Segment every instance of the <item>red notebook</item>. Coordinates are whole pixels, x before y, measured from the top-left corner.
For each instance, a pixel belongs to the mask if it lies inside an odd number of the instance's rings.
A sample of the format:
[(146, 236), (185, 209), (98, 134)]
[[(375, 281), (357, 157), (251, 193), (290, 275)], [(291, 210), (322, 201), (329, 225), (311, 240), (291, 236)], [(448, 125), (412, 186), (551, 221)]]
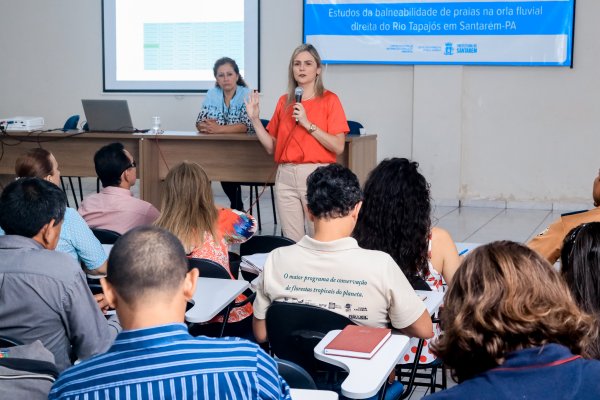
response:
[(334, 355), (370, 359), (383, 345), (391, 335), (391, 329), (369, 327), (354, 325), (347, 325), (324, 349), (324, 353), (330, 355)]

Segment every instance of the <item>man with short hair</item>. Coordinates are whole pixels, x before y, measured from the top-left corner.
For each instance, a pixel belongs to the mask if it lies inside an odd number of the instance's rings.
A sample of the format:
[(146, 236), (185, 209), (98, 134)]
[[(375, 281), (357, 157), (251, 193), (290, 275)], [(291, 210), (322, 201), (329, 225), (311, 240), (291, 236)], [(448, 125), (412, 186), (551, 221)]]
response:
[(138, 227), (123, 235), (113, 247), (108, 260), (108, 276), (103, 285), (105, 294), (110, 304), (115, 307), (124, 329), (108, 352), (77, 365), (62, 374), (55, 383), (49, 397), (51, 399), (99, 398), (172, 399), (290, 399), (289, 388), (278, 374), (275, 361), (255, 344), (238, 338), (224, 338), (192, 337), (183, 323), (187, 303), (193, 296), (198, 276), (198, 269), (189, 270), (184, 248), (175, 236), (159, 227)]
[(62, 370), (70, 366), (74, 359), (84, 359), (107, 350), (120, 328), (115, 320), (108, 324), (90, 291), (80, 265), (69, 254), (53, 251), (58, 242), (66, 207), (66, 195), (54, 184), (39, 178), (20, 178), (6, 187), (0, 197), (0, 225), (7, 235), (0, 237), (0, 335), (27, 344), (39, 339), (54, 355), (57, 367)]
[(326, 166), (317, 168), (307, 179), (307, 196), (309, 216), (314, 223), (315, 229), (314, 237), (305, 236), (295, 245), (279, 248), (270, 253), (265, 264), (254, 305), (254, 317), (253, 324), (256, 340), (264, 343), (267, 339), (265, 318), (269, 307), (273, 301), (297, 302), (326, 308), (349, 318), (360, 325), (383, 327), (389, 324), (411, 337), (428, 338), (434, 336), (430, 315), (402, 272), (390, 255), (380, 251), (362, 249), (351, 236), (362, 204), (362, 193), (356, 175), (338, 163)]
[(558, 261), (563, 245), (564, 240), (568, 233), (574, 228), (584, 223), (595, 222), (600, 222), (600, 170), (593, 181), (592, 196), (595, 208), (590, 210), (586, 210), (562, 214), (560, 218), (555, 221), (543, 231), (531, 240), (526, 246), (537, 252), (552, 264)]
[(137, 165), (131, 154), (127, 151), (121, 143), (113, 143), (103, 147), (97, 151), (94, 157), (95, 169), (103, 187), (100, 193), (90, 195), (84, 199), (78, 211), (90, 227), (111, 230), (122, 234), (135, 227), (152, 224), (158, 217), (160, 213), (152, 204), (134, 197), (130, 189), (137, 181)]

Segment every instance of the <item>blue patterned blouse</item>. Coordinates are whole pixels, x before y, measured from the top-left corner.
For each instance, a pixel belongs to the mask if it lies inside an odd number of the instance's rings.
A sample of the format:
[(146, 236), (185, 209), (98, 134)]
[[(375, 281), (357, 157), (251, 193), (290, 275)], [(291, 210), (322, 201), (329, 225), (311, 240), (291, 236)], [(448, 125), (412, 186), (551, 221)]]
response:
[(252, 124), (247, 114), (244, 100), (248, 98), (250, 94), (250, 89), (246, 87), (238, 85), (234, 97), (231, 99), (229, 107), (226, 106), (224, 99), (223, 90), (219, 87), (214, 87), (208, 91), (200, 112), (197, 119), (196, 124), (207, 119), (215, 119), (219, 125), (226, 125), (243, 124), (247, 126), (247, 133), (254, 132)]

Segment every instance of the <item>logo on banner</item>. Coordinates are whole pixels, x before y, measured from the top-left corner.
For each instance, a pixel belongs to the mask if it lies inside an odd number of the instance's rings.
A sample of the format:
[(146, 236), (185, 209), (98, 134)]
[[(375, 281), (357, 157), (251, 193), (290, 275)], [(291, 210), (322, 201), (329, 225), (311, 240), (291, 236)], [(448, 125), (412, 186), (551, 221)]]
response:
[(454, 50), (453, 43), (451, 42), (446, 42), (445, 44), (445, 48), (444, 55), (449, 56), (453, 55), (454, 54)]
[(457, 44), (456, 49), (456, 53), (469, 53), (474, 54), (478, 52), (477, 44)]

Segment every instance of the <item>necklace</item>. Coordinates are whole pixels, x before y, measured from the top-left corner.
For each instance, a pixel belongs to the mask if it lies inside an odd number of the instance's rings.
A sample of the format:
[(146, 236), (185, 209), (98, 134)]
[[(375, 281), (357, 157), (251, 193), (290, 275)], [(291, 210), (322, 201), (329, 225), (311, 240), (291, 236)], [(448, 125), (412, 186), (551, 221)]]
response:
[(313, 93), (310, 97), (306, 98), (303, 98), (302, 101), (306, 101), (310, 100), (315, 96), (315, 92), (313, 92)]

